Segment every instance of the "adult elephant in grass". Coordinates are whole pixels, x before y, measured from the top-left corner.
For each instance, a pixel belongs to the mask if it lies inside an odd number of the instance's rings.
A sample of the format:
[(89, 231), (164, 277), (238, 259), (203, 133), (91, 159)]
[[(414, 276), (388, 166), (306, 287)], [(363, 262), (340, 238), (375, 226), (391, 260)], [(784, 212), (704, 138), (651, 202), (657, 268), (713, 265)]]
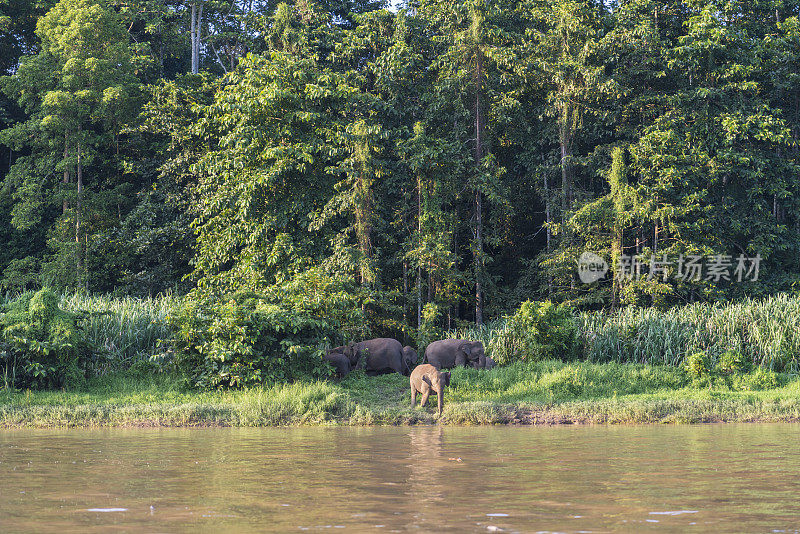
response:
[(352, 361), (357, 361), (356, 369), (364, 369), (367, 375), (372, 376), (394, 372), (409, 376), (411, 371), (405, 360), (401, 343), (395, 339), (387, 338), (376, 338), (355, 343), (351, 343), (344, 347), (343, 353)]
[(475, 342), (461, 339), (447, 339), (433, 342), (426, 347), (425, 352), (425, 361), (438, 369), (445, 369), (462, 366), (468, 366), (481, 369), (486, 368), (486, 358), (483, 345), (480, 341)]

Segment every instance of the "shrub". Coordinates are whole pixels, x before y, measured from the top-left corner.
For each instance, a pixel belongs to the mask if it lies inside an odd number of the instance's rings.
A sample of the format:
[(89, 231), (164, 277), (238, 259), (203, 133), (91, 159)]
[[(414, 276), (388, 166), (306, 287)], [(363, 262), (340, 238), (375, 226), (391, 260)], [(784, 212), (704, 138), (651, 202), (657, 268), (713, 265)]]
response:
[(786, 380), (786, 374), (779, 374), (773, 371), (760, 366), (748, 373), (734, 376), (730, 381), (729, 388), (738, 390), (755, 391), (773, 389), (784, 385)]
[(716, 365), (716, 368), (719, 373), (723, 375), (734, 375), (746, 373), (750, 370), (752, 366), (750, 361), (745, 358), (739, 351), (729, 350), (720, 355)]
[(497, 330), (496, 335), (491, 337), (489, 344), (490, 355), (498, 364), (505, 364), (515, 360), (542, 359), (568, 359), (574, 357), (578, 329), (577, 324), (570, 308), (563, 305), (556, 305), (549, 301), (541, 302), (525, 301), (512, 316), (505, 318), (505, 326)]
[(317, 379), (329, 376), (330, 368), (321, 357), (327, 338), (333, 332), (327, 323), (308, 314), (288, 309), (271, 303), (263, 296), (249, 292), (235, 294), (225, 300), (189, 299), (168, 318), (174, 332), (178, 365), (184, 370), (194, 386), (204, 388), (240, 387), (266, 383), (289, 382), (299, 379)]
[(686, 357), (684, 364), (684, 368), (689, 376), (694, 380), (709, 380), (714, 372), (714, 368), (711, 362), (711, 359), (706, 352), (696, 352)]
[(6, 386), (36, 388), (73, 387), (83, 382), (84, 373), (81, 369), (81, 358), (91, 353), (78, 324), (81, 315), (59, 309), (59, 299), (50, 289), (43, 289), (33, 294), (26, 294), (4, 306), (0, 321), (0, 350)]

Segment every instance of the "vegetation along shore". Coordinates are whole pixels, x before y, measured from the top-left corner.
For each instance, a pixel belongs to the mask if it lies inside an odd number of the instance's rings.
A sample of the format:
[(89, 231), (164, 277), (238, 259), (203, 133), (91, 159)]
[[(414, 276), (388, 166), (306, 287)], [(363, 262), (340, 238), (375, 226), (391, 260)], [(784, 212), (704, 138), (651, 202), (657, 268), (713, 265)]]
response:
[[(800, 350), (800, 120), (800, 3), (796, 0), (749, 2), (628, 0), (322, 1), (0, 0), (0, 293), (0, 424), (8, 426), (509, 423), (795, 420)], [(461, 339), (476, 344), (468, 360), (479, 368), (453, 368), (442, 409), (412, 407), (408, 374), (424, 362), (426, 348), (461, 346)], [(452, 367), (443, 349), (437, 370)]]
[[(0, 426), (5, 427), (362, 425), (432, 424), (567, 424), (800, 421), (800, 382), (794, 357), (800, 334), (794, 323), (800, 315), (800, 298), (787, 296), (723, 305), (691, 305), (666, 311), (628, 309), (614, 314), (598, 312), (573, 315), (568, 308), (544, 303), (527, 303), (514, 314), (480, 329), (467, 328), (444, 335), (468, 337), (482, 341), (499, 366), (489, 370), (454, 368), (441, 418), (433, 406), (411, 409), (408, 378), (397, 373), (371, 377), (357, 370), (338, 382), (329, 367), (325, 376), (270, 381), (233, 388), (197, 387), (198, 376), (182, 357), (174, 336), (181, 334), (171, 323), (182, 305), (178, 299), (123, 300), (67, 295), (60, 298), (58, 312), (74, 314), (83, 350), (91, 350), (91, 356), (77, 358), (80, 379), (49, 388), (37, 387), (36, 379), (0, 390)], [(2, 318), (7, 334), (15, 306), (37, 300), (30, 294), (5, 302)], [(9, 382), (13, 373), (10, 343), (5, 341), (1, 372)], [(18, 361), (17, 377), (26, 376), (24, 366)], [(308, 352), (309, 361), (322, 358), (317, 353)]]

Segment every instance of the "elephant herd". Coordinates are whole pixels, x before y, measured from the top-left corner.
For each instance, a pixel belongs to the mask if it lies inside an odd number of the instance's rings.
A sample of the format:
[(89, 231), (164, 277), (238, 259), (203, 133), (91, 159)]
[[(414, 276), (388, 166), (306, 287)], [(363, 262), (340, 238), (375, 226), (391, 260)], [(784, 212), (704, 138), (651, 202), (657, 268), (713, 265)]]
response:
[[(399, 341), (389, 338), (377, 338), (359, 342), (351, 342), (345, 345), (329, 349), (324, 358), (333, 365), (339, 378), (343, 378), (352, 370), (362, 369), (370, 376), (396, 372), (409, 377), (417, 364), (418, 354), (411, 346), (403, 346)], [(478, 369), (491, 369), (494, 365), (494, 361), (485, 355), (485, 351), (482, 343), (458, 339), (446, 339), (430, 343), (425, 350), (423, 361), (439, 370), (462, 366), (472, 367)]]
[(410, 377), (411, 397), (412, 409), (416, 404), (417, 393), (422, 394), (421, 405), (425, 406), (431, 393), (437, 394), (438, 413), (441, 417), (444, 395), (443, 388), (450, 384), (450, 373), (440, 370), (463, 366), (472, 367), (476, 369), (490, 369), (495, 366), (492, 358), (486, 356), (483, 343), (459, 339), (448, 339), (436, 341), (428, 345), (425, 350), (423, 364), (418, 365), (418, 354), (411, 346), (403, 346), (399, 341), (389, 338), (377, 338), (359, 342), (351, 342), (346, 345), (330, 349), (325, 355), (325, 359), (333, 365), (339, 378), (344, 378), (351, 370), (362, 369), (370, 376), (395, 372)]

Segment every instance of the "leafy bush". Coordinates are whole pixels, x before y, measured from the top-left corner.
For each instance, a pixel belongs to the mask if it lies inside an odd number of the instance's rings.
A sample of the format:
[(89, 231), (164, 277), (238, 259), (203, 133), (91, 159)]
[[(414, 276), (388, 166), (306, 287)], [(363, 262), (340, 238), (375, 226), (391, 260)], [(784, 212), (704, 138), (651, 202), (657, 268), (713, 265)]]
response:
[(752, 368), (752, 362), (748, 360), (738, 351), (729, 350), (721, 355), (718, 360), (716, 366), (717, 371), (723, 375), (736, 375), (746, 373)]
[(0, 354), (6, 386), (36, 388), (72, 387), (80, 384), (85, 377), (79, 361), (90, 352), (78, 323), (81, 314), (70, 313), (59, 308), (59, 299), (50, 289), (43, 289), (33, 294), (26, 294), (4, 306), (0, 321)]
[(704, 351), (693, 353), (685, 358), (683, 368), (696, 386), (701, 385), (710, 387), (715, 386), (725, 386), (733, 390), (748, 390), (752, 391), (775, 388), (782, 384), (778, 373), (760, 366), (753, 369), (750, 361), (737, 351), (729, 350), (719, 356), (715, 365), (713, 365), (711, 355)]
[(706, 352), (697, 352), (686, 357), (684, 364), (684, 368), (689, 376), (694, 380), (709, 380), (713, 375), (715, 370), (710, 357)]
[(549, 301), (541, 302), (525, 301), (512, 316), (505, 318), (505, 326), (496, 333), (489, 341), (489, 353), (498, 364), (506, 364), (516, 360), (539, 359), (568, 359), (574, 356), (578, 329), (577, 324), (570, 308), (563, 305), (556, 305)]
[(269, 302), (264, 296), (245, 291), (222, 300), (200, 299), (189, 299), (168, 318), (174, 332), (178, 365), (187, 373), (193, 386), (204, 388), (240, 387), (265, 383), (288, 382), (300, 379), (317, 379), (329, 376), (330, 368), (321, 356), (328, 337), (333, 333), (328, 323), (309, 314), (283, 307)]
[(787, 374), (780, 374), (760, 366), (748, 373), (734, 376), (729, 381), (729, 387), (732, 389), (750, 391), (755, 391), (772, 389), (785, 385)]

